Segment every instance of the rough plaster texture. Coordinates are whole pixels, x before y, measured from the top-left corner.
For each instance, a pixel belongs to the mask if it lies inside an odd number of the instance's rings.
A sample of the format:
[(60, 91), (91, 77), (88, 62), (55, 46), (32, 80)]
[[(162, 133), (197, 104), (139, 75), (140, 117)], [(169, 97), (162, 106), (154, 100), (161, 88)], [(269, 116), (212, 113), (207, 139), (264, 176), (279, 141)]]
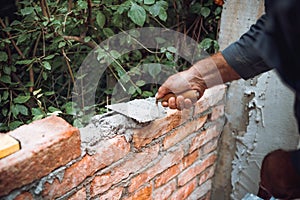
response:
[[(226, 111), (227, 123), (224, 128), (222, 136), (221, 153), (219, 164), (216, 174), (216, 179), (212, 195), (212, 199), (241, 199), (247, 192), (256, 194), (258, 189), (260, 165), (263, 158), (268, 152), (278, 148), (291, 149), (297, 148), (298, 138), (295, 119), (293, 113), (294, 94), (283, 84), (274, 71), (270, 71), (247, 81), (241, 80), (232, 82), (229, 86), (227, 94), (227, 100)], [(219, 39), (221, 50), (225, 48), (227, 45), (236, 40), (249, 28), (264, 11), (264, 0), (249, 1), (235, 0), (225, 1), (222, 16)], [(231, 174), (228, 172), (232, 170)]]

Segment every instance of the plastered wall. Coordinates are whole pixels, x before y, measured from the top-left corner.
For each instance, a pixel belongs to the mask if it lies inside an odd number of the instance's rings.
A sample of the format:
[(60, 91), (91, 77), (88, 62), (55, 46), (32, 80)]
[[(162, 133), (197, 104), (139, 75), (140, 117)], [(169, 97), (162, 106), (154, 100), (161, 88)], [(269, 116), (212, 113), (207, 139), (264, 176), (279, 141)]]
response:
[[(281, 148), (286, 149), (292, 149), (296, 148), (299, 138), (297, 132), (295, 119), (293, 113), (294, 93), (283, 84), (274, 71), (269, 71), (250, 80), (241, 80), (232, 82), (228, 87), (226, 109), (226, 114), (227, 122), (223, 130), (221, 150), (221, 156), (222, 163), (215, 174), (217, 174), (214, 191), (214, 195), (212, 199), (240, 199), (247, 193), (252, 193), (256, 194), (258, 190), (260, 165), (263, 158), (267, 153), (275, 149)], [(221, 20), (219, 40), (222, 49), (239, 38), (264, 12), (264, 0), (245, 1), (241, 0), (229, 0), (225, 2)], [(227, 173), (229, 169), (232, 173)]]

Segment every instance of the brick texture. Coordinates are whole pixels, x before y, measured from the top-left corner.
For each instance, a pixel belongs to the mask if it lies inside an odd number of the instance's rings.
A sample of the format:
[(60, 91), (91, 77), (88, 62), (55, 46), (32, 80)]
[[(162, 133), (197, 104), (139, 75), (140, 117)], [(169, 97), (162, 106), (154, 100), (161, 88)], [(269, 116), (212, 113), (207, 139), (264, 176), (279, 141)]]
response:
[(44, 197), (54, 198), (58, 197), (75, 187), (79, 184), (87, 177), (93, 175), (97, 171), (124, 157), (126, 155), (127, 155), (130, 149), (130, 145), (126, 141), (124, 136), (118, 136), (109, 140), (106, 140), (97, 144), (97, 152), (92, 156), (86, 155), (83, 159), (66, 169), (62, 182), (59, 182), (56, 178), (51, 185), (49, 182), (45, 183), (45, 188), (43, 192)]
[(115, 184), (128, 177), (128, 175), (137, 171), (146, 165), (158, 156), (159, 145), (155, 145), (146, 150), (145, 148), (145, 151), (127, 157), (126, 160), (116, 167), (109, 173), (98, 176), (95, 177), (91, 184), (91, 196), (94, 196), (103, 192), (110, 188), (113, 184)]
[(134, 145), (136, 148), (140, 148), (148, 144), (153, 140), (167, 133), (178, 126), (185, 122), (192, 117), (192, 110), (184, 110), (182, 111), (170, 110), (167, 115), (166, 117), (153, 121), (148, 125), (142, 128), (141, 128), (134, 130), (133, 141), (134, 141)]
[(165, 138), (163, 142), (164, 148), (165, 149), (167, 149), (174, 145), (182, 140), (190, 134), (200, 129), (206, 121), (207, 117), (206, 115), (195, 120), (189, 122), (177, 129)]
[(0, 196), (8, 194), (12, 190), (32, 182), (48, 174), (53, 170), (80, 156), (81, 152), (80, 147), (80, 137), (78, 129), (73, 127), (59, 117), (52, 116), (50, 117), (36, 121), (28, 125), (24, 125), (9, 133), (11, 135), (20, 141), (21, 145), (21, 150), (0, 160)]
[(153, 199), (161, 200), (165, 200), (169, 198), (168, 197), (176, 190), (176, 181), (175, 179), (173, 180), (161, 187), (155, 190), (154, 189), (153, 195)]
[(167, 169), (171, 166), (175, 164), (179, 163), (182, 158), (184, 153), (182, 148), (178, 148), (177, 150), (170, 152), (166, 153), (153, 167), (151, 167), (144, 172), (135, 177), (131, 179), (131, 183), (128, 189), (129, 192), (132, 192), (136, 190), (142, 185), (150, 180), (155, 176), (159, 174)]

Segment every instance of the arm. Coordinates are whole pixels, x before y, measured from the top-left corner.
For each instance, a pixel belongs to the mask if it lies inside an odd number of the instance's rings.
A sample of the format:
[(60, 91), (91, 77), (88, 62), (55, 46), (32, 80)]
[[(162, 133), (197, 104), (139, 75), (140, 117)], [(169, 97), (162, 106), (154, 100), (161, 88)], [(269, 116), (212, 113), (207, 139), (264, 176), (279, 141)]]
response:
[[(159, 89), (156, 98), (159, 99), (163, 97), (170, 92), (177, 94), (187, 90), (194, 89), (198, 91), (201, 97), (206, 89), (216, 85), (242, 78), (247, 79), (266, 71), (272, 69), (264, 63), (257, 50), (255, 50), (253, 45), (258, 35), (262, 34), (267, 16), (264, 15), (258, 20), (256, 24), (251, 27), (249, 31), (242, 36), (239, 40), (229, 46), (222, 52), (217, 53), (210, 57), (199, 61), (188, 70), (178, 73), (168, 78), (165, 82)], [(190, 99), (185, 99), (180, 95), (176, 98), (172, 97), (168, 101), (162, 103), (163, 106), (181, 110), (185, 108), (190, 108), (195, 101)]]

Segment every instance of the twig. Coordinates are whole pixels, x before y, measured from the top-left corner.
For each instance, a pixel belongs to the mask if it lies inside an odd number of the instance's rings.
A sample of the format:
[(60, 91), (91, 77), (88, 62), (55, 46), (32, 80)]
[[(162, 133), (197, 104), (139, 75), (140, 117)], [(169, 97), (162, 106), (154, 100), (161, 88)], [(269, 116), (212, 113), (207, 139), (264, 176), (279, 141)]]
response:
[(83, 40), (85, 39), (77, 36), (64, 36), (62, 37), (66, 40), (73, 40), (81, 43), (93, 49), (97, 47), (98, 45), (93, 41), (86, 42)]

